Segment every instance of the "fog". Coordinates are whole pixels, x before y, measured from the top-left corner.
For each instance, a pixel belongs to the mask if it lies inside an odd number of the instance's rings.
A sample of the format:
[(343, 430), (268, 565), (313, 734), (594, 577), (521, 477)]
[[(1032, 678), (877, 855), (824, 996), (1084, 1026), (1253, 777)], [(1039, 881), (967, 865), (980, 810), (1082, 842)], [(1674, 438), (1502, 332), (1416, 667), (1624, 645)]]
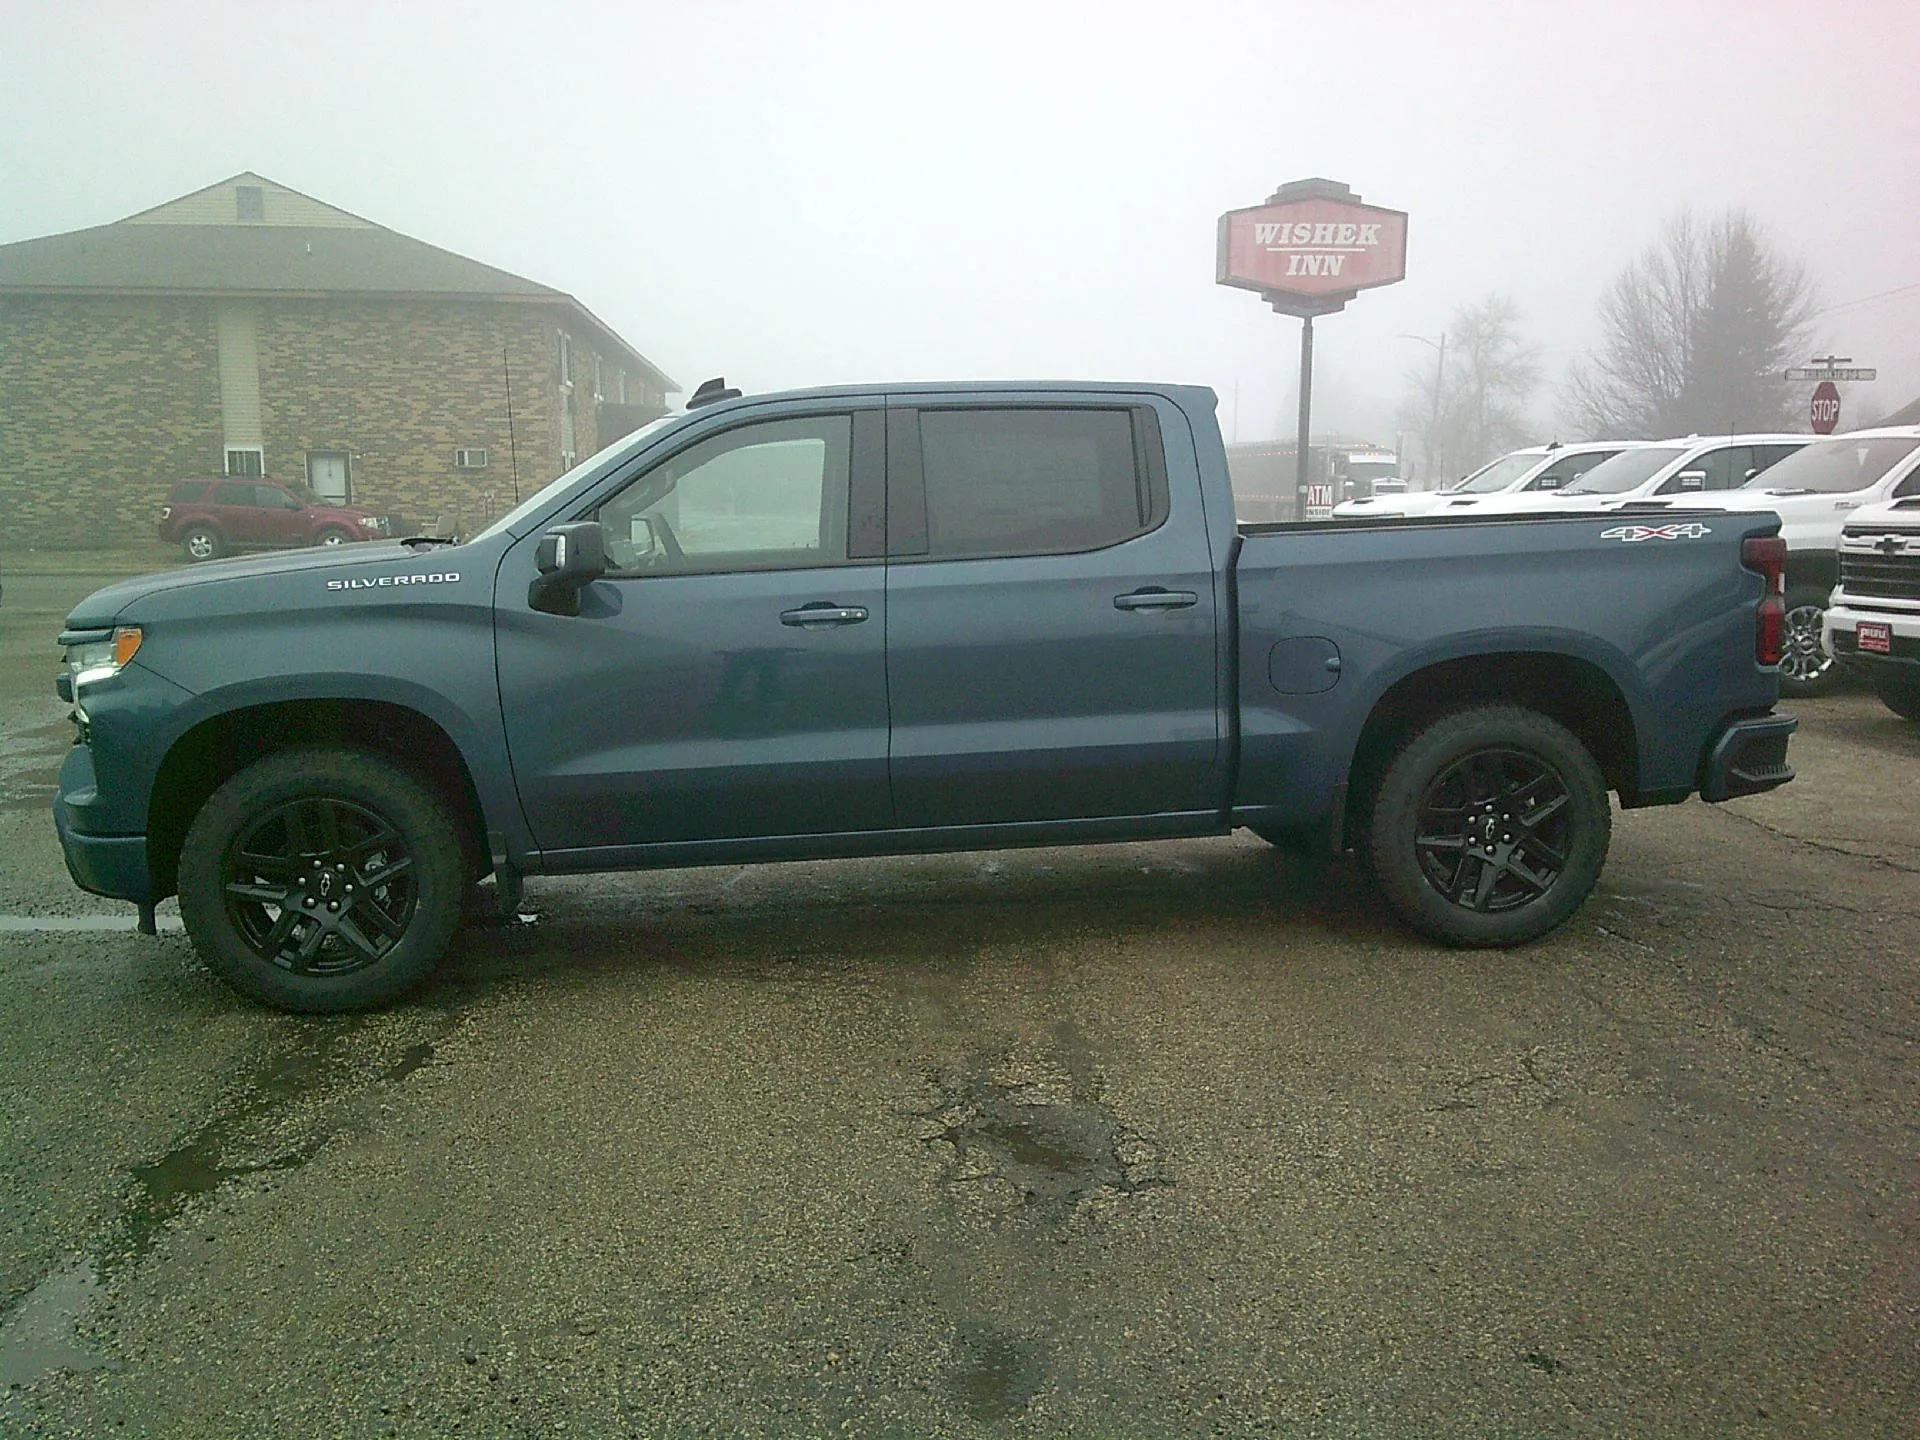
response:
[(1675, 210), (1747, 206), (1814, 274), (1824, 305), (1819, 338), (1881, 372), (1870, 403), (1886, 412), (1920, 394), (1920, 8), (1909, 4), (1739, 4), (1492, 5), (881, 5), (367, 6), (7, 6), (0, 60), (0, 243), (107, 222), (249, 168), (382, 224), (572, 293), (687, 387), (714, 373), (753, 389), (853, 380), (1014, 375), (1201, 381), (1221, 391), (1223, 425), (1244, 439), (1286, 431), (1298, 325), (1213, 282), (1214, 219), (1295, 177), (1324, 174), (1411, 216), (1408, 278), (1317, 324), (1319, 422), (1389, 437), (1407, 369), (1459, 305), (1496, 290), (1512, 295), (1548, 367), (1537, 408), (1544, 438), (1565, 363), (1592, 341), (1599, 291)]

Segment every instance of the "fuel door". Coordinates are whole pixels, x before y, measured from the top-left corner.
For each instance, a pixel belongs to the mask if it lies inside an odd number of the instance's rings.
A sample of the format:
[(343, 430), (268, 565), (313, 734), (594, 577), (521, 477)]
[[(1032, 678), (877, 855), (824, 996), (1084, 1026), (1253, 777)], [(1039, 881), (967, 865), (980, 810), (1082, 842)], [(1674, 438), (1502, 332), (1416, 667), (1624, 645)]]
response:
[(1319, 693), (1332, 688), (1339, 678), (1342, 663), (1337, 644), (1324, 637), (1308, 636), (1283, 639), (1272, 647), (1269, 657), (1269, 677), (1271, 686), (1281, 694), (1297, 695)]

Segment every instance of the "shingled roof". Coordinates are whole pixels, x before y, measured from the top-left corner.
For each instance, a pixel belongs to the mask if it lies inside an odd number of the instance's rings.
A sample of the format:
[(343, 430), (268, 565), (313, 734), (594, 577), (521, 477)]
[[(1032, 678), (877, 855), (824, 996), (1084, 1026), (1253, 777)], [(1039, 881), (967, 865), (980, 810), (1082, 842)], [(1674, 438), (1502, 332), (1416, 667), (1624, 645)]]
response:
[[(661, 390), (680, 387), (571, 295), (375, 224), (253, 173), (246, 172), (115, 223), (0, 246), (0, 293), (332, 296), (545, 301), (568, 305), (655, 377)], [(251, 189), (260, 218), (238, 219), (235, 196)]]

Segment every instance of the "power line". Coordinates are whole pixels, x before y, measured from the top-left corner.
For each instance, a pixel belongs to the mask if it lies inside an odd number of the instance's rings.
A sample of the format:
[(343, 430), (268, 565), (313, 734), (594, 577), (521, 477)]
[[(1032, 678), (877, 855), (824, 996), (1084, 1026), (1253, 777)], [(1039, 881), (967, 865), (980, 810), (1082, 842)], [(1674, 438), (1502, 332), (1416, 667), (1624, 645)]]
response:
[(1920, 280), (1870, 295), (1834, 304), (1813, 312), (1814, 316), (1823, 315), (1834, 311), (1851, 307), (1914, 290), (1920, 290)]

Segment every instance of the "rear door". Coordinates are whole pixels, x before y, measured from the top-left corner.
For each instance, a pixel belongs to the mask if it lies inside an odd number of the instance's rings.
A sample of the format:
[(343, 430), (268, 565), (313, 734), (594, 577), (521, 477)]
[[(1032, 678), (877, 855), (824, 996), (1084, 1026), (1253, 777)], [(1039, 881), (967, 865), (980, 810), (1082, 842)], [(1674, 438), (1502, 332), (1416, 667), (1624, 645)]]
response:
[(259, 512), (259, 521), (263, 543), (281, 547), (304, 545), (310, 541), (310, 517), (305, 502), (281, 486), (269, 483), (257, 483), (254, 488)]
[(1190, 434), (1178, 409), (1161, 400), (1042, 394), (913, 398), (888, 410), (887, 686), (891, 710), (890, 768), (895, 822), (902, 827), (940, 827), (1201, 812), (1220, 805), (1224, 743), (1217, 704), (1213, 570)]
[(252, 481), (222, 481), (214, 485), (209, 500), (214, 520), (230, 543), (251, 546), (266, 544), (262, 513)]

